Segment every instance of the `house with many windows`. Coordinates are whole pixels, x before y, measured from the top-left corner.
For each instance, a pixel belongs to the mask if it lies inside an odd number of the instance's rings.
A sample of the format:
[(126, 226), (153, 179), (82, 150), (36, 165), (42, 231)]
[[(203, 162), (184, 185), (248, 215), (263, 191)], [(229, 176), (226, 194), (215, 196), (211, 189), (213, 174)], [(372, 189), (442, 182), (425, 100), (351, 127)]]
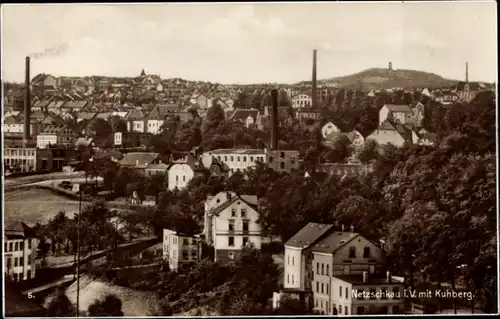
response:
[(5, 222), (4, 237), (3, 235), (4, 249), (4, 275), (13, 281), (18, 282), (33, 279), (36, 273), (36, 264), (35, 264), (37, 245), (33, 229), (21, 222), (17, 221)]
[(164, 229), (163, 232), (163, 259), (168, 262), (170, 270), (175, 271), (183, 267), (192, 265), (194, 263), (199, 260), (200, 254), (199, 238), (195, 236), (190, 236), (186, 234), (172, 230)]
[(310, 307), (318, 312), (331, 315), (349, 315), (369, 313), (400, 313), (403, 309), (403, 297), (401, 293), (404, 287), (404, 282), (403, 278), (392, 276), (387, 270), (385, 253), (378, 244), (373, 242), (354, 232), (352, 228), (349, 232), (335, 230), (333, 225), (309, 223), (288, 241), (285, 245), (284, 285), (282, 291), (275, 293), (273, 297), (275, 306), (279, 306), (279, 301), (283, 295), (307, 301)]
[(262, 240), (261, 231), (261, 226), (259, 222), (258, 205), (258, 200), (256, 196), (246, 195), (238, 195), (233, 192), (221, 192), (212, 197), (210, 195), (205, 202), (204, 233), (206, 243), (214, 247), (215, 255), (215, 261), (228, 262), (235, 260), (240, 256), (243, 248), (248, 245), (252, 245), (256, 249), (260, 249)]

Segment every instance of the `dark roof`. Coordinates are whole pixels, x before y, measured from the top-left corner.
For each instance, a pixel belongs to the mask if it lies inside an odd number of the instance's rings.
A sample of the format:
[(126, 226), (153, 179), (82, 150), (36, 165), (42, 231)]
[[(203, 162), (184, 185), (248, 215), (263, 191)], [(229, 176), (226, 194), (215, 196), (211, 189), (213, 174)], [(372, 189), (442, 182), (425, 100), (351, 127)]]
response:
[(193, 155), (189, 154), (188, 155), (184, 157), (177, 160), (173, 161), (169, 167), (169, 168), (176, 164), (185, 164), (191, 167), (191, 169), (195, 172), (199, 172), (206, 171), (206, 168), (204, 167), (202, 162), (194, 157)]
[(140, 120), (144, 119), (144, 116), (141, 110), (133, 109), (134, 110), (130, 110), (125, 117), (128, 120)]
[(395, 123), (394, 126), (397, 132), (407, 141), (412, 141), (412, 129), (406, 125), (398, 124), (400, 123)]
[(387, 104), (383, 106), (387, 108), (391, 111), (394, 112), (401, 112), (410, 113), (412, 112), (409, 106), (407, 105), (401, 105)]
[(235, 195), (237, 196), (232, 196), (229, 200), (216, 207), (211, 211), (211, 215), (216, 216), (225, 209), (235, 202), (239, 200), (240, 200), (244, 202), (255, 210), (257, 211), (258, 201), (257, 196), (247, 195)]
[(7, 282), (5, 284), (5, 317), (42, 317), (46, 315), (44, 308), (37, 304), (33, 302), (33, 300), (22, 294), (22, 293), (15, 283)]
[(229, 120), (244, 121), (250, 116), (255, 120), (259, 111), (256, 109), (237, 109), (229, 115), (228, 113), (229, 119), (228, 117)]
[[(362, 274), (358, 275), (338, 275), (332, 276), (343, 281), (350, 283), (354, 285), (371, 285), (386, 284), (388, 283), (387, 278), (388, 277), (378, 275), (370, 274), (368, 276), (367, 281), (365, 284), (363, 281), (363, 275)], [(395, 284), (402, 284), (404, 283), (391, 276), (391, 282)]]
[(330, 230), (333, 229), (333, 225), (329, 224), (309, 223), (305, 226), (297, 233), (285, 243), (285, 247), (286, 246), (301, 248), (306, 248), (313, 244), (322, 236)]
[(149, 115), (148, 117), (151, 119), (159, 120), (163, 120), (167, 114), (171, 113), (175, 113), (180, 111), (180, 106), (176, 104), (164, 104), (162, 105), (156, 105)]
[(59, 124), (55, 125), (49, 125), (44, 128), (41, 133), (42, 134), (57, 134), (64, 130), (66, 127), (66, 125), (64, 124)]
[(27, 238), (33, 237), (34, 235), (34, 230), (21, 221), (9, 220), (11, 221), (5, 221), (4, 234), (7, 236), (21, 236)]
[(344, 232), (333, 232), (327, 236), (319, 241), (311, 247), (312, 252), (317, 252), (332, 253), (349, 242), (350, 241), (355, 238), (359, 235), (358, 233)]
[(129, 166), (146, 166), (153, 163), (155, 159), (157, 159), (159, 155), (158, 153), (148, 152), (132, 152), (124, 155), (120, 162), (120, 165)]

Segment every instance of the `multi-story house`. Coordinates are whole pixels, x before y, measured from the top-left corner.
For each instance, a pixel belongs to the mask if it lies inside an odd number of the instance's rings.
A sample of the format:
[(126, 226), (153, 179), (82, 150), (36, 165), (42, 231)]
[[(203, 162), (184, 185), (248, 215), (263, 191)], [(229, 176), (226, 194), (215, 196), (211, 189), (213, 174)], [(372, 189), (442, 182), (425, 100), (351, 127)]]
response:
[(411, 127), (397, 123), (391, 123), (390, 121), (386, 121), (381, 124), (377, 130), (376, 130), (366, 138), (366, 140), (371, 139), (376, 141), (379, 145), (390, 144), (398, 147), (402, 147), (406, 143), (412, 144), (418, 142), (418, 137)]
[(137, 171), (145, 173), (145, 170), (150, 166), (160, 163), (159, 154), (151, 152), (131, 152), (124, 155), (124, 157), (120, 160), (119, 165), (122, 167), (126, 167), (137, 170)]
[(248, 128), (254, 127), (261, 128), (262, 128), (262, 122), (261, 117), (258, 110), (256, 109), (250, 108), (252, 109), (237, 109), (230, 113), (228, 117), (229, 122), (230, 121), (237, 121), (242, 123)]
[(181, 189), (186, 187), (192, 179), (198, 176), (208, 175), (210, 174), (220, 176), (227, 176), (229, 172), (229, 168), (223, 163), (212, 156), (205, 154), (199, 159), (190, 154), (183, 158), (173, 162), (168, 169), (168, 190)]
[(318, 109), (299, 109), (296, 113), (296, 118), (300, 120), (308, 120), (306, 119), (315, 120), (319, 120), (321, 117), (321, 111)]
[(309, 223), (288, 241), (285, 245), (284, 289), (279, 293), (274, 294), (275, 305), (279, 305), (279, 300), (284, 294), (312, 302), (312, 309), (322, 313), (332, 315), (345, 315), (369, 313), (400, 313), (403, 309), (403, 299), (401, 294), (404, 287), (404, 280), (398, 277), (394, 277), (386, 271), (385, 252), (375, 243), (354, 232), (335, 231), (333, 225)]
[(199, 260), (200, 256), (200, 244), (199, 238), (168, 229), (163, 229), (163, 258), (168, 262), (170, 270), (176, 271), (182, 267), (189, 266)]
[(259, 223), (258, 204), (258, 200), (256, 196), (246, 195), (237, 195), (233, 192), (222, 192), (212, 197), (210, 195), (205, 202), (204, 231), (205, 240), (209, 245), (213, 245), (215, 253), (215, 261), (219, 261), (226, 262), (235, 260), (241, 255), (241, 251), (245, 246), (250, 245), (257, 249), (261, 249), (262, 236), (261, 233), (261, 224)]
[(299, 152), (292, 150), (279, 150), (257, 149), (220, 149), (206, 152), (205, 154), (213, 155), (216, 158), (227, 165), (229, 169), (230, 175), (238, 171), (242, 172), (248, 169), (256, 166), (258, 162), (265, 163), (275, 170), (280, 171), (285, 171), (290, 172), (291, 170), (299, 168)]
[(64, 124), (60, 124), (56, 125), (49, 125), (44, 128), (41, 133), (37, 135), (37, 147), (43, 149), (48, 147), (46, 146), (57, 146), (68, 147), (73, 146), (76, 140), (77, 136), (71, 127)]
[[(7, 117), (4, 119), (3, 128), (3, 132), (6, 133), (23, 133), (24, 131), (24, 118), (22, 114), (18, 115), (11, 115)], [(37, 134), (38, 134), (40, 127), (37, 120), (31, 116), (30, 121), (30, 132), (33, 136)]]
[(157, 105), (152, 109), (147, 118), (147, 125), (146, 132), (154, 134), (157, 134), (161, 132), (161, 128), (167, 116), (178, 112), (181, 110), (179, 105), (175, 104), (165, 104), (163, 105)]
[(307, 94), (302, 93), (300, 94), (294, 95), (291, 99), (293, 108), (307, 108), (312, 106), (312, 98), (311, 96)]
[(407, 105), (400, 105), (386, 104), (380, 109), (379, 114), (379, 125), (388, 120), (395, 123), (406, 124), (407, 118), (413, 114), (412, 109)]
[(24, 223), (16, 221), (17, 222), (6, 222), (4, 232), (4, 267), (5, 276), (10, 278), (16, 282), (33, 279), (36, 273), (36, 259), (37, 243), (35, 237), (34, 231)]
[(126, 123), (127, 121), (127, 131), (130, 132), (137, 132), (144, 133), (145, 131), (145, 124), (147, 121), (144, 116), (143, 112), (140, 110), (134, 109), (129, 111), (125, 117)]

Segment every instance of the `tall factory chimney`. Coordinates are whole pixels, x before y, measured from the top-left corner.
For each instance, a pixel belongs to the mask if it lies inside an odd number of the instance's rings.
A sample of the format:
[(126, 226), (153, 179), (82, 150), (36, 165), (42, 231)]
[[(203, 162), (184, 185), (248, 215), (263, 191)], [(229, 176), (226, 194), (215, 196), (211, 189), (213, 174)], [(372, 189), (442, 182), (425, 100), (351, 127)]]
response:
[(317, 107), (317, 51), (315, 48), (313, 51), (313, 59), (312, 78), (312, 107), (315, 108)]
[(468, 62), (466, 62), (465, 78), (465, 82), (468, 83)]
[(30, 58), (28, 55), (25, 60), (25, 89), (24, 112), (24, 131), (23, 142), (25, 147), (27, 147), (31, 140), (30, 135), (31, 137), (30, 131), (31, 113), (30, 115), (31, 110), (30, 87)]
[(278, 92), (275, 88), (271, 91), (272, 99), (272, 105), (271, 124), (272, 128), (271, 135), (271, 150), (277, 150), (278, 148), (278, 116)]

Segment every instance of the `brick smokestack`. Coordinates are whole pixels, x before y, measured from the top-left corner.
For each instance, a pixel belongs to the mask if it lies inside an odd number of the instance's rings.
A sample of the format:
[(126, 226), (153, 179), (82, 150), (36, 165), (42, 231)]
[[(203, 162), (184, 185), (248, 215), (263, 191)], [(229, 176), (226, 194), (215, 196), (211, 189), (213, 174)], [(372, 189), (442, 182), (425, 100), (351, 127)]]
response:
[(465, 78), (465, 82), (468, 83), (468, 62), (466, 62)]
[(24, 137), (23, 135), (24, 140), (24, 144), (26, 147), (30, 143), (31, 137), (30, 131), (31, 113), (30, 115), (31, 109), (30, 86), (30, 57), (28, 56), (25, 60), (25, 88), (24, 111)]
[(271, 150), (277, 150), (278, 148), (278, 139), (279, 141), (278, 134), (279, 136), (278, 129), (278, 92), (275, 88), (271, 93), (272, 99), (272, 103), (271, 124), (272, 128), (271, 135)]
[(315, 108), (317, 107), (317, 50), (313, 50), (313, 58), (312, 77), (312, 107)]

